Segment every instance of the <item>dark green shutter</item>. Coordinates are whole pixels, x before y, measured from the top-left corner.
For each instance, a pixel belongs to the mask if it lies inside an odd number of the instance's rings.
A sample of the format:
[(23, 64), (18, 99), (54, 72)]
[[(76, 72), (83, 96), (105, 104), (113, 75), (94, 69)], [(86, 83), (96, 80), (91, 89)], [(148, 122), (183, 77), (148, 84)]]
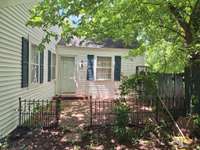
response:
[(55, 79), (56, 77), (56, 54), (54, 52), (52, 55), (52, 79)]
[(51, 81), (51, 51), (48, 51), (48, 81)]
[(22, 69), (21, 74), (22, 72), (21, 81), (21, 86), (22, 88), (27, 87), (28, 87), (29, 73), (29, 41), (23, 37), (22, 38), (22, 48), (21, 63), (21, 71)]
[(87, 58), (88, 59), (87, 66), (87, 80), (94, 80), (94, 66), (93, 68), (94, 64), (94, 55), (88, 55)]
[(114, 80), (116, 81), (120, 81), (121, 71), (121, 56), (115, 56), (115, 61), (114, 74)]
[(40, 83), (43, 83), (44, 77), (44, 51), (40, 52)]

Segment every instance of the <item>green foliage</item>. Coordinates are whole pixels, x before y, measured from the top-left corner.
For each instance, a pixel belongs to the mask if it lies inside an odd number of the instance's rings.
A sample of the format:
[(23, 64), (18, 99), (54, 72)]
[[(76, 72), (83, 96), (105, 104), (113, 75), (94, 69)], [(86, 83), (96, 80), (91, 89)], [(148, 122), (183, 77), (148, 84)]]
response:
[(192, 95), (191, 98), (191, 107), (192, 113), (196, 113), (200, 114), (200, 109), (199, 108), (200, 104), (200, 100), (199, 100), (198, 96)]
[(146, 96), (151, 95), (155, 95), (157, 90), (156, 83), (156, 75), (148, 73), (147, 75), (143, 74), (135, 74), (128, 77), (123, 77), (123, 78), (120, 85), (121, 96), (123, 96), (127, 95), (133, 91), (140, 92), (142, 90)]
[(143, 137), (153, 137), (151, 138), (155, 137), (158, 138), (161, 142), (165, 143), (169, 143), (172, 139), (172, 130), (169, 129), (171, 128), (169, 128), (164, 120), (161, 120), (160, 124), (159, 122), (159, 125), (156, 123), (150, 120), (151, 121), (147, 122), (145, 127), (143, 131), (142, 129), (142, 133), (141, 133)]
[(119, 94), (122, 96), (128, 95), (128, 94), (132, 92), (133, 89), (136, 89), (136, 84), (137, 86), (136, 80), (137, 82), (136, 77), (136, 75), (132, 75), (128, 77), (127, 76), (123, 76), (122, 81), (121, 79), (121, 83), (119, 87), (121, 93)]
[(56, 102), (56, 108), (58, 112), (62, 112), (60, 111), (65, 108), (62, 108), (61, 101), (61, 99), (57, 99)]
[(0, 150), (7, 150), (9, 146), (8, 139), (6, 138), (2, 139), (0, 139)]
[[(146, 54), (146, 62), (153, 71), (158, 72), (170, 73), (173, 72), (182, 72), (187, 63), (188, 59), (186, 54), (181, 52), (180, 51), (179, 49), (180, 45), (175, 45), (174, 43), (166, 41), (161, 39), (156, 42), (155, 41), (155, 45), (146, 45), (145, 47), (146, 51), (145, 56)], [(129, 52), (130, 56), (134, 55), (134, 51), (138, 51), (139, 49), (137, 50), (133, 50)]]
[(124, 127), (128, 125), (129, 121), (129, 107), (125, 101), (121, 101), (120, 99), (120, 101), (116, 103), (116, 105), (114, 109), (114, 111), (116, 114), (116, 120), (115, 124), (118, 126), (122, 126)]
[(193, 126), (194, 124), (193, 128), (194, 127), (191, 131), (192, 136), (193, 136), (199, 139), (200, 137), (200, 115), (198, 114), (193, 114), (195, 115), (192, 115)]
[(116, 114), (115, 125), (113, 129), (115, 135), (120, 142), (126, 142), (128, 139), (130, 142), (131, 138), (131, 131), (129, 127), (128, 128), (129, 120), (129, 109), (128, 105), (124, 102), (120, 100), (120, 101), (116, 103), (114, 110), (114, 111)]
[(39, 112), (42, 108), (42, 105), (40, 103), (36, 103), (36, 107), (34, 104), (33, 108), (32, 112), (33, 110), (33, 113)]
[[(174, 71), (179, 72), (183, 70), (183, 68), (190, 58), (196, 56), (200, 51), (200, 19), (199, 15), (200, 11), (200, 0), (156, 0), (152, 1), (146, 0), (78, 0), (55, 0), (51, 1), (47, 0), (42, 0), (31, 12), (31, 16), (28, 25), (35, 27), (41, 27), (47, 33), (44, 42), (48, 42), (50, 38), (48, 36), (52, 34), (49, 29), (53, 26), (58, 25), (62, 30), (62, 37), (68, 40), (74, 36), (77, 36), (101, 42), (107, 38), (111, 38), (114, 40), (122, 40), (126, 46), (132, 45), (132, 43), (137, 43), (136, 48), (130, 52), (130, 55), (141, 55), (145, 54), (147, 59), (147, 63), (155, 70), (166, 72), (170, 72)], [(76, 24), (69, 18), (74, 16), (78, 17)]]
[(200, 128), (200, 115), (194, 115), (193, 118), (194, 124), (198, 127)]

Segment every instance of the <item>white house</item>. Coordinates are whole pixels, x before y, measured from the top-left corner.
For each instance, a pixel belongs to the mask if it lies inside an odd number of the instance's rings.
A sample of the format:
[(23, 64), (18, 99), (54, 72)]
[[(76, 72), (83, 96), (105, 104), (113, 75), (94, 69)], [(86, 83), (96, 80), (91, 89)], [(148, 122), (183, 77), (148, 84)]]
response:
[[(58, 41), (52, 40), (50, 44), (48, 44), (43, 52), (37, 51), (36, 46), (40, 43), (44, 34), (39, 28), (32, 28), (25, 26), (29, 16), (29, 11), (38, 0), (16, 0), (14, 3), (13, 0), (2, 0), (0, 3), (0, 138), (5, 136), (15, 129), (18, 124), (18, 118), (19, 114), (18, 110), (19, 102), (18, 100), (20, 96), (25, 99), (50, 99), (57, 94), (58, 95), (66, 94), (81, 95), (85, 96), (90, 95), (94, 97), (109, 98), (119, 96), (119, 91), (120, 75), (129, 75), (135, 73), (135, 67), (138, 65), (144, 65), (144, 57), (142, 56), (129, 59), (125, 59), (124, 56), (128, 54), (128, 49), (118, 47), (95, 45), (82, 45), (82, 46), (74, 44), (68, 46), (61, 44), (57, 45)], [(56, 27), (54, 32), (59, 32)]]
[(119, 97), (119, 86), (121, 78), (121, 74), (127, 76), (135, 73), (137, 65), (144, 66), (144, 56), (133, 57), (128, 59), (126, 57), (130, 49), (123, 48), (122, 44), (110, 42), (110, 44), (99, 45), (88, 42), (83, 42), (75, 38), (68, 44), (60, 42), (57, 47), (56, 51), (57, 57), (57, 73), (56, 94), (59, 95), (72, 94), (76, 95), (85, 96), (92, 95), (90, 96), (103, 99), (114, 98)]
[(19, 100), (18, 102), (19, 97), (30, 99), (49, 99), (55, 95), (55, 53), (56, 41), (52, 41), (46, 48), (42, 53), (36, 50), (36, 46), (40, 43), (44, 33), (39, 29), (26, 27), (25, 25), (28, 19), (29, 13), (29, 9), (37, 2), (34, 0), (19, 0), (15, 1), (11, 0), (4, 0), (0, 2), (0, 70), (0, 138), (6, 135), (16, 128), (18, 124), (18, 118), (19, 114), (17, 110), (18, 108)]

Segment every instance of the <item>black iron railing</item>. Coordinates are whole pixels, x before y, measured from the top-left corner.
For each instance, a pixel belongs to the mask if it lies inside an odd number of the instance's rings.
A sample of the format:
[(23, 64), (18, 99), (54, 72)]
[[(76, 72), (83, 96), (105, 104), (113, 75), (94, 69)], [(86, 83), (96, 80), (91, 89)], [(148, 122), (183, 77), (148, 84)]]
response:
[[(156, 105), (156, 101), (154, 101), (151, 99), (148, 100), (150, 101), (147, 101), (139, 99), (139, 95), (136, 94), (135, 97), (127, 99), (126, 98), (126, 102), (130, 110), (129, 111), (129, 124), (138, 126), (143, 125), (147, 122), (148, 119), (156, 119), (156, 114), (157, 114), (155, 110)], [(109, 99), (105, 100), (99, 99), (90, 99), (90, 125), (113, 125), (115, 122), (116, 113), (114, 110), (116, 105), (119, 100)]]
[(60, 105), (61, 101), (59, 99), (57, 100), (34, 100), (36, 99), (30, 100), (19, 98), (19, 126), (22, 127), (35, 128), (39, 127), (44, 128), (48, 128), (57, 127), (58, 125), (60, 113)]

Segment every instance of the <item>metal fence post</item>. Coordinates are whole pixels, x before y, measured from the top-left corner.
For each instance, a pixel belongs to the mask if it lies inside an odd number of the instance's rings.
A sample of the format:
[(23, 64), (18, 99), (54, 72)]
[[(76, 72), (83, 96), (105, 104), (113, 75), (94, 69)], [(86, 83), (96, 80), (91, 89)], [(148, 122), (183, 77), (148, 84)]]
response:
[(55, 111), (56, 117), (56, 127), (58, 127), (59, 120), (60, 116), (61, 106), (61, 99), (59, 98), (57, 99), (56, 100), (56, 113)]
[(92, 96), (89, 96), (90, 106), (90, 126), (92, 126), (93, 122), (92, 121), (93, 117), (92, 119)]
[(156, 97), (156, 121), (159, 122), (159, 97)]
[(21, 97), (19, 97), (19, 111), (18, 109), (19, 113), (19, 126), (21, 126)]

